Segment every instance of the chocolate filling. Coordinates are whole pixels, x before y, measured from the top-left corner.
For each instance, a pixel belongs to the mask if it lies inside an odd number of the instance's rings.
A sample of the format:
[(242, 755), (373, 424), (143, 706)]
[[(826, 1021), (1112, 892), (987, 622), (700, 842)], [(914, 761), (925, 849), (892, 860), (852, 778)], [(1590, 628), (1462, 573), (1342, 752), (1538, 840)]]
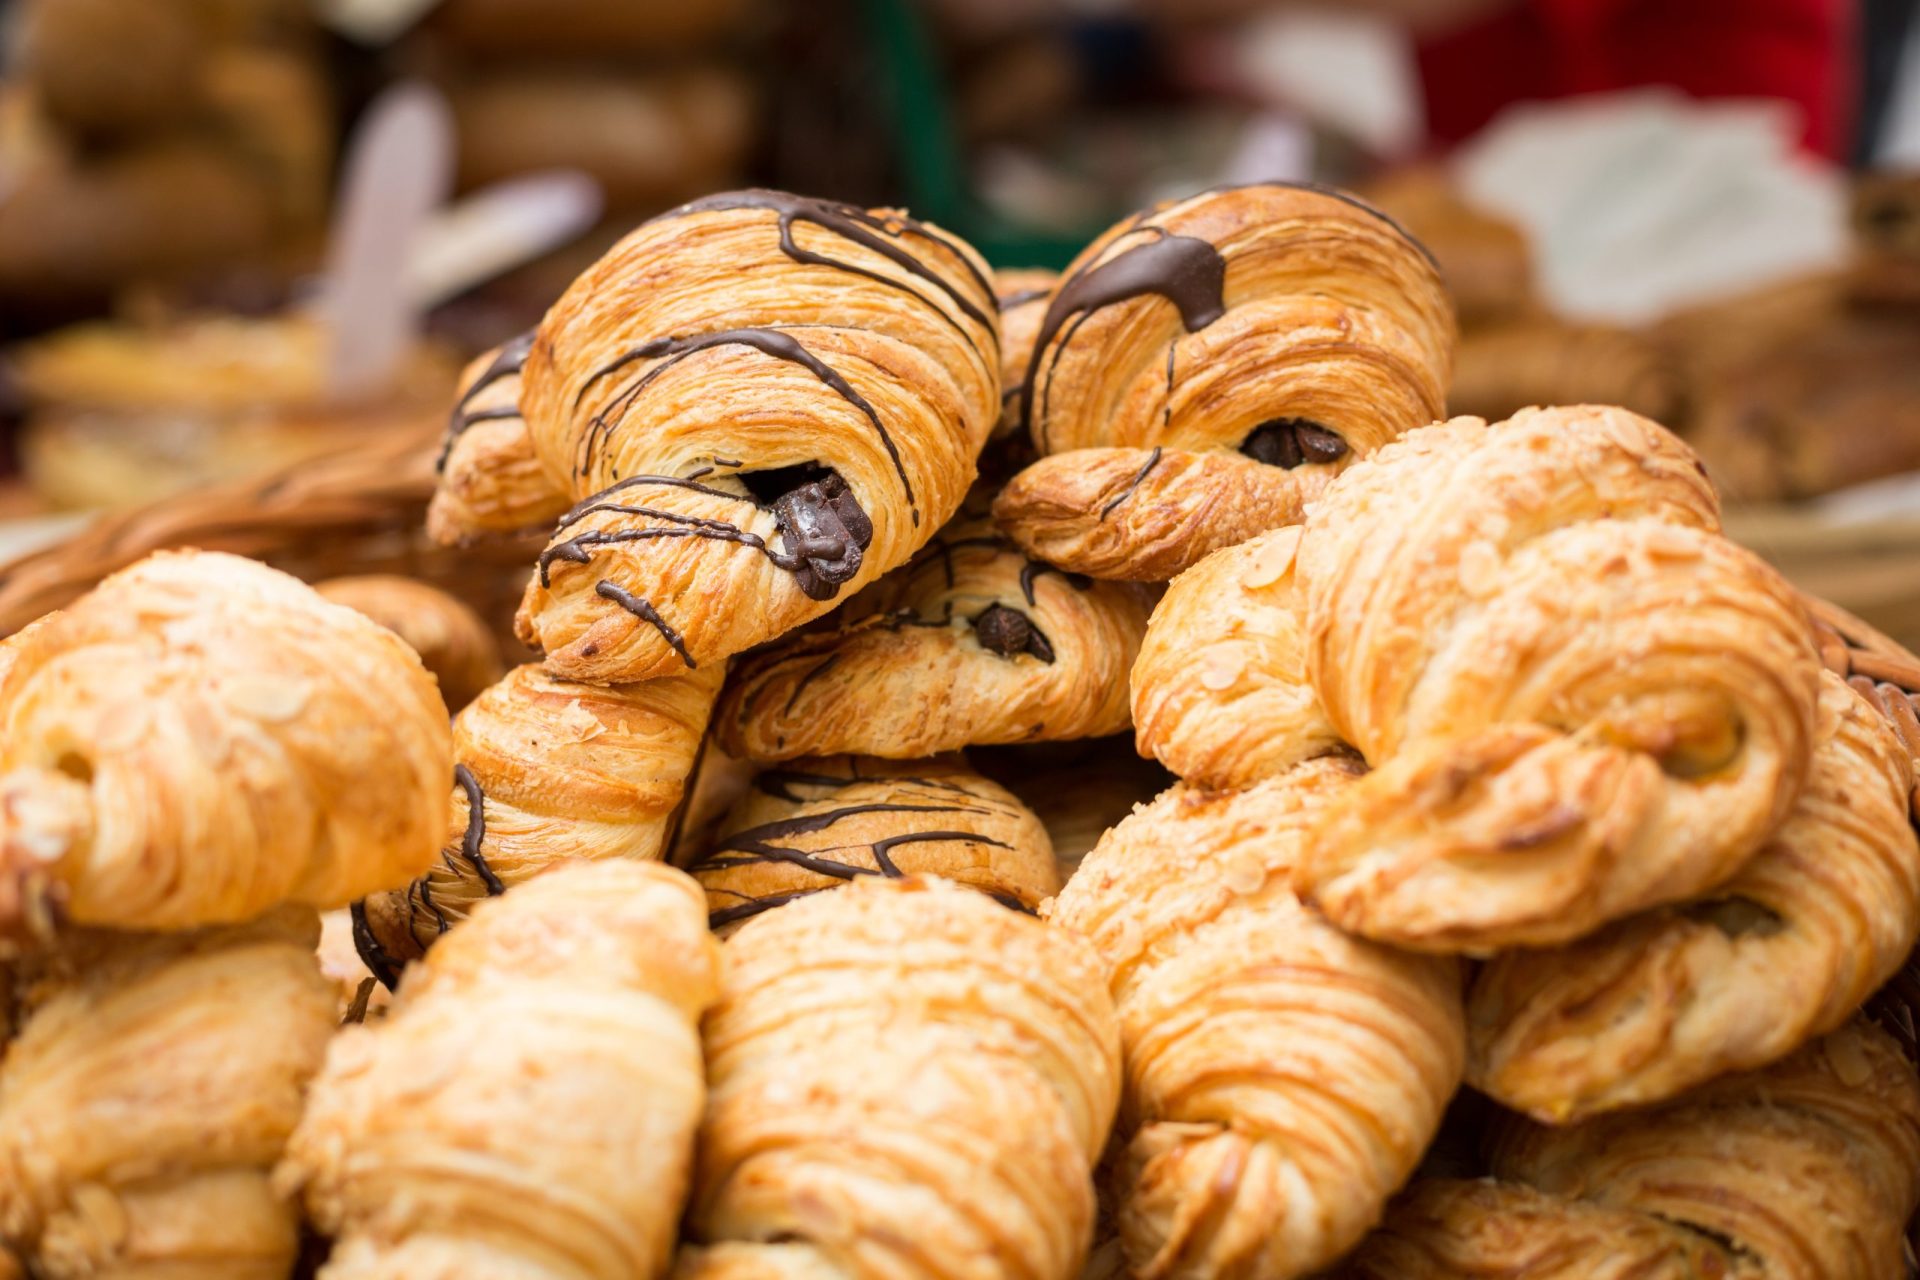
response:
[(974, 618), (972, 625), (981, 646), (1005, 658), (1025, 653), (1051, 665), (1055, 656), (1048, 640), (1023, 612), (995, 604)]
[(1751, 899), (1739, 895), (1698, 901), (1687, 905), (1681, 911), (1688, 919), (1711, 925), (1729, 938), (1738, 938), (1752, 934), (1764, 937), (1774, 936), (1784, 930), (1787, 924), (1775, 911)]
[(832, 599), (840, 585), (853, 578), (861, 568), (864, 550), (872, 543), (872, 522), (842, 477), (831, 469), (805, 465), (741, 476), (758, 501), (772, 509), (787, 553), (803, 562), (794, 570), (795, 582), (811, 600)]
[(1241, 446), (1241, 452), (1264, 464), (1290, 469), (1306, 464), (1322, 464), (1337, 461), (1348, 452), (1348, 445), (1338, 434), (1317, 423), (1301, 418), (1279, 418), (1260, 424), (1250, 433)]

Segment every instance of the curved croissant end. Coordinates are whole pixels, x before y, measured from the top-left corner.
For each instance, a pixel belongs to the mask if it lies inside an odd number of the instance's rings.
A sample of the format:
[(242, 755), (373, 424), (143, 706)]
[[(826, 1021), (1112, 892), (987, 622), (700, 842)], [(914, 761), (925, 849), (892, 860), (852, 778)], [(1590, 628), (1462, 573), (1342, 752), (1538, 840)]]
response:
[(794, 900), (866, 876), (934, 875), (978, 890), (1029, 915), (1060, 888), (1051, 842), (1038, 817), (1005, 789), (969, 769), (958, 756), (902, 763), (852, 756), (798, 761), (793, 767), (763, 771), (727, 815), (711, 851), (687, 868), (708, 892), (709, 924), (724, 936), (749, 918)]
[(717, 739), (729, 754), (765, 762), (844, 752), (912, 760), (976, 744), (1064, 740), (1117, 733), (1127, 726), (1127, 675), (1152, 606), (1144, 590), (1127, 584), (1093, 582), (1028, 559), (982, 518), (964, 518), (946, 527), (911, 563), (884, 579), (852, 605), (839, 629), (804, 633), (738, 662), (716, 716)]
[(1621, 410), (1580, 407), (1526, 412), (1495, 428), (1467, 418), (1415, 432), (1341, 478), (1309, 516), (1296, 570), (1306, 597), (1309, 675), (1331, 724), (1376, 767), (1327, 814), (1300, 860), (1295, 887), (1340, 926), (1402, 946), (1453, 951), (1564, 943), (1629, 912), (1694, 896), (1734, 874), (1792, 809), (1811, 757), (1820, 666), (1800, 599), (1772, 568), (1718, 536), (1715, 500), (1692, 453), (1659, 426)]
[(1660, 1101), (1724, 1072), (1761, 1067), (1838, 1026), (1899, 968), (1920, 933), (1920, 846), (1907, 815), (1912, 765), (1897, 737), (1870, 705), (1836, 676), (1827, 673), (1822, 693), (1819, 738), (1809, 779), (1791, 816), (1742, 870), (1707, 899), (1629, 919), (1560, 951), (1503, 953), (1482, 970), (1470, 995), (1471, 1083), (1503, 1103), (1551, 1123), (1566, 1123), (1600, 1111)]
[(38, 1278), (185, 1275), (221, 1280), (282, 1280), (293, 1268), (300, 1238), (297, 1206), (272, 1190), (268, 1177), (299, 1117), (305, 1085), (319, 1068), (335, 1024), (335, 1001), (314, 960), (318, 928), (311, 912), (290, 908), (249, 924), (155, 935), (76, 930), (33, 958), (21, 1024), (0, 1068), (0, 1257), (11, 1248)]
[(1042, 269), (994, 270), (993, 285), (999, 315), (1000, 335), (1002, 412), (992, 434), (996, 440), (1023, 433), (1024, 421), (1020, 412), (1020, 398), (1033, 350), (1054, 289), (1059, 279), (1058, 273)]
[(498, 643), (484, 621), (469, 606), (425, 582), (399, 575), (374, 574), (333, 578), (315, 584), (315, 589), (328, 600), (351, 608), (395, 632), (415, 651), (438, 682), (444, 700), (450, 709), (462, 708), (504, 672)]
[(551, 475), (541, 462), (519, 404), (522, 370), (534, 336), (532, 330), (475, 359), (463, 372), (438, 464), (439, 477), (426, 516), (428, 536), (444, 545), (460, 545), (488, 535), (511, 533), (552, 522), (572, 502), (563, 476)]
[(411, 970), (386, 1020), (336, 1036), (276, 1180), (283, 1189), (300, 1191), (317, 1226), (337, 1240), (322, 1280), (645, 1280), (666, 1270), (686, 1190), (692, 1142), (705, 1099), (697, 1021), (718, 992), (720, 957), (704, 922), (702, 897), (690, 878), (661, 864), (617, 861), (560, 867), (477, 909)]
[(722, 670), (717, 667), (633, 685), (593, 686), (566, 681), (530, 663), (517, 668), (466, 708), (454, 721), (455, 768), (450, 821), (438, 864), (405, 888), (370, 897), (360, 908), (356, 940), (370, 969), (392, 987), (401, 966), (417, 958), (479, 903), (566, 859), (660, 860), (702, 739)]
[(1188, 782), (1203, 788), (1240, 788), (1280, 774), (1305, 761), (1345, 749), (1307, 680), (1303, 608), (1295, 571), (1301, 529), (1289, 528), (1263, 533), (1238, 546), (1215, 553), (1174, 579), (1153, 614), (1131, 674), (1132, 711), (1139, 749)]
[(1432, 260), (1384, 215), (1341, 193), (1270, 183), (1218, 189), (1144, 212), (1115, 226), (1081, 254), (1054, 291), (1040, 328), (1020, 405), (1042, 456), (1094, 451), (1086, 458), (1046, 458), (1015, 481), (996, 503), (995, 516), (1026, 549), (1064, 567), (1098, 576), (1164, 580), (1230, 542), (1299, 520), (1303, 507), (1338, 471), (1407, 431), (1442, 415), (1455, 335), (1452, 310)]
[(394, 634), (267, 566), (222, 553), (161, 553), (107, 578), (87, 596), (18, 638), (0, 685), (0, 931), (60, 913), (77, 925), (161, 929), (245, 920), (287, 901), (326, 909), (400, 882), (425, 869), (443, 835), (451, 743), (445, 706), (419, 658)]
[(1351, 1248), (1377, 1220), (1387, 1199), (1412, 1172), (1460, 1078), (1465, 1046), (1456, 962), (1393, 952), (1336, 930), (1301, 905), (1286, 884), (1289, 862), (1315, 812), (1354, 780), (1358, 762), (1334, 756), (1239, 792), (1204, 792), (1180, 785), (1112, 828), (1050, 908), (1053, 921), (1090, 939), (1109, 964), (1127, 1064), (1114, 1206), (1131, 1275), (1138, 1277), (1241, 1277), (1282, 1280), (1314, 1273)]
[(958, 508), (999, 411), (998, 317), (990, 281), (978, 254), (950, 235), (893, 210), (869, 211), (777, 192), (750, 191), (707, 197), (643, 224), (578, 279), (543, 321), (525, 363), (521, 403), (546, 472), (566, 479), (578, 504), (563, 516), (522, 602), (517, 630), (561, 675), (599, 682), (632, 681), (692, 669), (786, 633), (905, 560)]
[(1119, 1076), (1118, 1037), (1097, 959), (1080, 940), (991, 902), (984, 895), (934, 880), (862, 877), (843, 890), (815, 895), (752, 920), (726, 943), (726, 996), (704, 1024), (710, 1094), (688, 1227), (696, 1246), (682, 1261), (683, 1275), (706, 1277), (872, 1276), (1073, 1279), (1087, 1250), (1095, 1211), (1091, 1173), (1112, 1116)]

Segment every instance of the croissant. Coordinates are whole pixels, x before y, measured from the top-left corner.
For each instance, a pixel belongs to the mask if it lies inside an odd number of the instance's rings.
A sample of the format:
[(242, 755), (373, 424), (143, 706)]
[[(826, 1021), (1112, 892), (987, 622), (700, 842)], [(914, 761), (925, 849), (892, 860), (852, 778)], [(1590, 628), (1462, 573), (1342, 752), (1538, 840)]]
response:
[(996, 439), (1024, 433), (1020, 405), (1024, 379), (1051, 296), (1059, 278), (1056, 272), (1040, 269), (995, 270), (993, 284), (999, 317), (1002, 412), (993, 432)]
[(719, 953), (704, 924), (700, 891), (684, 874), (660, 864), (615, 861), (560, 867), (477, 909), (407, 977), (385, 1022), (345, 1029), (333, 1042), (275, 1182), (284, 1191), (301, 1193), (316, 1225), (336, 1241), (322, 1280), (628, 1280), (662, 1274), (669, 1261), (704, 1095), (697, 1021), (719, 991)]
[(35, 1278), (195, 1276), (196, 1280), (285, 1280), (299, 1248), (296, 1205), (270, 1187), (269, 1175), (300, 1115), (303, 1088), (320, 1065), (335, 1024), (335, 1001), (313, 958), (319, 930), (312, 912), (288, 908), (251, 923), (156, 935), (80, 930), (65, 933), (22, 972), (24, 1016), (0, 1072), (0, 1260), (10, 1248)]
[(1052, 905), (1050, 919), (1091, 939), (1109, 965), (1127, 1065), (1114, 1193), (1119, 1238), (1136, 1280), (1212, 1277), (1283, 1279), (1311, 1274), (1346, 1252), (1376, 1223), (1388, 1198), (1415, 1169), (1461, 1076), (1465, 1041), (1457, 961), (1394, 952), (1337, 931), (1301, 905), (1288, 887), (1288, 866), (1316, 812), (1352, 782), (1360, 767), (1348, 757), (1327, 757), (1241, 792), (1208, 792), (1180, 784), (1109, 831)]
[(19, 637), (0, 683), (0, 929), (46, 921), (56, 911), (77, 925), (167, 929), (248, 919), (283, 901), (331, 908), (424, 871), (445, 831), (445, 780), (452, 766), (447, 714), (432, 678), (400, 638), (349, 609), (328, 603), (299, 581), (254, 562), (221, 553), (160, 553), (105, 579), (94, 591)]
[(1621, 409), (1581, 407), (1527, 411), (1496, 427), (1464, 418), (1416, 432), (1341, 477), (1309, 515), (1294, 571), (1305, 600), (1308, 674), (1329, 723), (1375, 767), (1319, 820), (1295, 868), (1295, 889), (1339, 926), (1381, 940), (1424, 949), (1468, 950), (1561, 944), (1631, 912), (1696, 896), (1734, 874), (1792, 811), (1812, 757), (1820, 664), (1799, 598), (1775, 571), (1718, 535), (1716, 500), (1694, 455), (1662, 428)]
[(1434, 1182), (1417, 1187), (1339, 1275), (1342, 1280), (1629, 1280), (1686, 1280), (1713, 1275), (1756, 1280), (1848, 1280), (1899, 1276), (1906, 1271), (1905, 1223), (1920, 1203), (1920, 1081), (1891, 1038), (1867, 1022), (1857, 1021), (1761, 1072), (1724, 1078), (1664, 1106), (1603, 1117), (1571, 1128), (1550, 1129), (1515, 1120), (1496, 1131), (1492, 1154), (1493, 1183)]
[(427, 510), (426, 525), (429, 538), (446, 545), (459, 545), (490, 534), (510, 533), (551, 522), (565, 512), (570, 500), (549, 476), (535, 449), (531, 433), (520, 411), (521, 372), (535, 335), (532, 330), (475, 359), (463, 372), (437, 466), (438, 480)]
[(418, 655), (439, 684), (445, 703), (452, 708), (463, 707), (504, 673), (499, 645), (483, 620), (467, 605), (425, 582), (398, 575), (375, 574), (333, 578), (316, 584), (316, 589), (325, 599), (352, 608), (399, 635)]
[(1920, 935), (1920, 844), (1908, 819), (1913, 764), (1889, 724), (1839, 677), (1824, 673), (1817, 744), (1808, 781), (1791, 816), (1737, 875), (1704, 899), (1630, 918), (1559, 951), (1503, 953), (1480, 971), (1469, 1000), (1470, 1082), (1503, 1103), (1553, 1124), (1603, 1111), (1662, 1100), (1715, 1075), (1764, 1065), (1841, 1024), (1898, 969)]
[(862, 877), (840, 892), (817, 894), (751, 921), (727, 942), (725, 995), (704, 1026), (710, 1096), (687, 1223), (691, 1239), (676, 1274), (685, 1280), (745, 1277), (941, 1277), (945, 1280), (1071, 1280), (1086, 1253), (1095, 1214), (1091, 1172), (1111, 1122), (1120, 1071), (1116, 1030), (1097, 959), (1080, 940), (995, 904), (983, 895), (935, 880)]
[(518, 667), (455, 718), (452, 808), (439, 860), (408, 886), (370, 897), (356, 909), (356, 938), (370, 970), (391, 988), (402, 965), (418, 957), (480, 902), (567, 858), (660, 860), (697, 755), (721, 674), (719, 666), (635, 685), (597, 686), (572, 683), (531, 664)]
[(727, 815), (712, 849), (688, 868), (707, 891), (710, 925), (724, 932), (769, 909), (863, 876), (934, 875), (984, 891), (1004, 904), (1031, 914), (1060, 888), (1051, 843), (1039, 819), (1007, 790), (972, 771), (956, 756), (907, 763), (839, 756), (798, 762), (792, 767), (762, 771)]
[(1456, 327), (1433, 261), (1388, 218), (1344, 193), (1266, 183), (1214, 190), (1144, 211), (1108, 230), (1077, 258), (1051, 296), (1019, 402), (1041, 460), (1012, 480), (995, 501), (994, 515), (1024, 549), (1040, 560), (1097, 577), (1165, 581), (1213, 551), (1298, 520), (1335, 474), (1397, 436), (1442, 415)]
[(738, 661), (716, 716), (717, 741), (730, 754), (763, 762), (847, 752), (910, 760), (974, 744), (1059, 740), (1118, 733), (1128, 725), (1127, 672), (1147, 624), (1151, 599), (1135, 584), (1095, 582), (1027, 558), (985, 518), (968, 516), (944, 528), (915, 558), (848, 605), (838, 628), (802, 633)]
[(598, 682), (634, 681), (689, 670), (773, 638), (815, 617), (911, 555), (958, 508), (999, 411), (997, 312), (986, 268), (969, 246), (896, 210), (870, 211), (778, 192), (746, 191), (704, 198), (641, 225), (577, 280), (541, 323), (524, 363), (519, 401), (550, 484), (578, 503), (563, 514), (523, 599), (516, 629), (558, 675)]

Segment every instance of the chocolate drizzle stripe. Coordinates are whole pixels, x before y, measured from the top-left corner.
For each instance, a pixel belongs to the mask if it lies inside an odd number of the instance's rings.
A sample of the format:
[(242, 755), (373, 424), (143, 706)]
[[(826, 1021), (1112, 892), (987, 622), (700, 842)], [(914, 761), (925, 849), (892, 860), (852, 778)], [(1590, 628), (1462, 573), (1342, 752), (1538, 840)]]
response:
[(1058, 574), (1075, 590), (1085, 591), (1091, 588), (1092, 579), (1084, 575), (1067, 571), (1040, 561), (1028, 559), (1021, 571), (1019, 581), (1023, 596), (1030, 607), (1036, 604), (1034, 583), (1039, 576), (1049, 573)]
[(1098, 514), (1098, 522), (1104, 522), (1110, 513), (1134, 494), (1137, 489), (1160, 462), (1163, 450), (1157, 446), (1152, 451), (1147, 461), (1132, 478), (1122, 492), (1102, 506)]
[(726, 835), (715, 853), (721, 853), (784, 838), (827, 830), (847, 818), (874, 813), (967, 813), (982, 814), (990, 811), (971, 806), (911, 804), (892, 802), (874, 802), (846, 806), (816, 814), (804, 815), (763, 824)]
[[(844, 845), (809, 851), (755, 842), (732, 842), (696, 866), (693, 870), (705, 872), (724, 871), (752, 865), (784, 864), (840, 880), (851, 880), (861, 876), (880, 875), (889, 878), (900, 878), (906, 874), (892, 861), (891, 850), (906, 845), (924, 843), (969, 843), (1001, 848), (1013, 847), (1004, 842), (972, 832), (940, 831), (903, 833), (864, 844)], [(873, 855), (875, 866), (869, 867), (821, 856), (825, 854), (846, 853), (863, 849)]]
[(448, 430), (436, 462), (436, 472), (443, 472), (456, 439), (477, 422), (520, 416), (518, 407), (472, 412), (467, 408), (479, 394), (504, 378), (518, 374), (522, 371), (535, 339), (536, 330), (528, 330), (503, 345), (492, 360), (464, 392), (456, 403), (450, 416)]
[(658, 612), (650, 603), (608, 580), (601, 580), (594, 589), (597, 595), (610, 601), (654, 627), (690, 670), (697, 668), (697, 664), (685, 645), (682, 637)]
[(618, 426), (639, 396), (667, 369), (696, 352), (723, 345), (743, 345), (772, 357), (805, 368), (868, 419), (884, 445), (917, 521), (917, 500), (896, 444), (873, 405), (840, 374), (788, 333), (775, 328), (743, 328), (691, 336), (655, 339), (626, 351), (588, 377), (574, 397), (576, 407), (594, 384), (641, 359), (661, 359), (593, 416), (580, 445), (579, 471), (584, 475), (590, 458)]
[(1052, 291), (1051, 286), (1025, 289), (998, 296), (996, 300), (1000, 310), (1004, 312), (1047, 297)]
[(486, 829), (484, 806), (485, 799), (484, 792), (471, 770), (464, 764), (456, 764), (454, 771), (455, 782), (465, 794), (468, 802), (469, 812), (461, 848), (461, 855), (475, 870), (483, 882), (489, 896), (497, 896), (505, 892), (505, 887), (492, 870), (482, 852)]
[(396, 990), (402, 966), (385, 948), (371, 929), (364, 900), (354, 901), (350, 909), (351, 931), (356, 951), (371, 973), (390, 991)]
[(753, 917), (791, 902), (823, 891), (824, 887), (817, 887), (767, 895), (756, 899), (749, 899), (736, 906), (710, 912), (708, 919), (709, 929), (717, 929), (738, 921)]

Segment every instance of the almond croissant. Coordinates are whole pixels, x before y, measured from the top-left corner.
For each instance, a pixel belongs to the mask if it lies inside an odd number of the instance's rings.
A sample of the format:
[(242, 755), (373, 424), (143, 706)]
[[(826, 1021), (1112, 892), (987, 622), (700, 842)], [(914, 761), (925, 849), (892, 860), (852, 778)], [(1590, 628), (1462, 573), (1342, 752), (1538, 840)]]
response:
[(984, 517), (964, 517), (947, 526), (912, 560), (850, 603), (838, 628), (800, 633), (737, 662), (716, 717), (717, 740), (730, 755), (764, 761), (847, 753), (914, 759), (971, 745), (1060, 740), (1113, 734), (1127, 727), (1127, 672), (1147, 624), (1151, 599), (1135, 584), (1099, 582), (1055, 570), (1024, 555)]
[(93, 592), (18, 637), (0, 680), (0, 930), (62, 914), (76, 924), (128, 928), (179, 928), (251, 918), (283, 901), (331, 908), (424, 871), (445, 833), (445, 781), (453, 765), (446, 708), (419, 659), (396, 635), (275, 570), (228, 554), (160, 553), (104, 580)]
[(524, 597), (516, 627), (560, 675), (598, 682), (632, 681), (689, 670), (773, 638), (814, 617), (907, 558), (958, 509), (999, 411), (998, 317), (988, 272), (971, 247), (894, 209), (872, 211), (773, 191), (743, 191), (707, 197), (644, 223), (574, 282), (540, 325), (525, 361), (519, 402), (550, 484), (578, 504), (563, 514)]
[(1455, 335), (1451, 306), (1432, 260), (1388, 218), (1351, 196), (1313, 188), (1264, 183), (1213, 190), (1147, 210), (1113, 227), (1079, 255), (1050, 296), (1019, 403), (1040, 458), (1001, 492), (993, 513), (1030, 555), (1094, 577), (1165, 581), (1214, 550), (1301, 519), (1304, 508), (1351, 461), (1442, 415)]
[(1663, 1106), (1604, 1117), (1568, 1128), (1550, 1129), (1515, 1120), (1495, 1133), (1491, 1182), (1436, 1181), (1421, 1184), (1395, 1206), (1385, 1226), (1337, 1274), (1340, 1280), (1814, 1280), (1877, 1280), (1906, 1273), (1905, 1223), (1920, 1204), (1920, 1081), (1891, 1038), (1867, 1022), (1857, 1021), (1761, 1072), (1727, 1077)]
[(712, 849), (688, 868), (707, 891), (711, 926), (724, 932), (767, 910), (863, 876), (935, 875), (979, 890), (1016, 909), (1032, 913), (1060, 887), (1051, 842), (1039, 818), (1008, 791), (968, 768), (958, 756), (907, 762), (841, 757), (796, 762), (792, 767), (763, 771), (728, 813)]
[(1304, 598), (1307, 675), (1330, 725), (1374, 766), (1319, 821), (1296, 868), (1295, 887), (1336, 924), (1374, 938), (1420, 948), (1461, 951), (1567, 942), (1627, 913), (1696, 896), (1736, 873), (1791, 811), (1810, 766), (1820, 666), (1799, 597), (1774, 570), (1717, 534), (1717, 502), (1696, 457), (1661, 427), (1620, 409), (1577, 407), (1529, 411), (1493, 427), (1469, 418), (1418, 430), (1342, 476), (1308, 516), (1295, 573)]
[(454, 721), (455, 766), (451, 817), (439, 861), (405, 888), (374, 895), (356, 909), (356, 939), (369, 968), (391, 988), (402, 965), (418, 957), (477, 904), (567, 858), (660, 860), (704, 732), (722, 669), (716, 667), (638, 684), (605, 687), (573, 683), (530, 663), (517, 668), (475, 700)]
[(684, 1280), (858, 1277), (1073, 1280), (1085, 1255), (1095, 1215), (1091, 1172), (1111, 1122), (1120, 1069), (1114, 1021), (1097, 960), (1081, 941), (959, 887), (933, 880), (862, 877), (843, 890), (813, 896), (750, 921), (727, 943), (725, 997), (704, 1024), (710, 1099), (687, 1226), (693, 1240), (675, 1273)]
[(335, 999), (313, 956), (319, 933), (313, 912), (289, 908), (247, 924), (151, 935), (82, 930), (66, 933), (21, 965), (23, 1017), (0, 1070), (0, 1258), (11, 1247), (41, 1280), (87, 1277), (192, 1277), (196, 1280), (285, 1280), (300, 1244), (297, 1207), (270, 1187), (269, 1175), (300, 1115), (303, 1090), (321, 1063), (335, 1025)]
[(1890, 725), (1838, 676), (1823, 674), (1818, 741), (1808, 782), (1792, 815), (1735, 877), (1701, 900), (1636, 916), (1560, 950), (1504, 952), (1479, 972), (1469, 999), (1470, 1082), (1500, 1102), (1559, 1124), (1601, 1111), (1659, 1101), (1722, 1073), (1762, 1066), (1841, 1024), (1900, 967), (1920, 933), (1920, 845), (1908, 816), (1912, 763)]
[(331, 1048), (277, 1178), (284, 1189), (301, 1191), (317, 1226), (336, 1240), (320, 1280), (638, 1280), (660, 1274), (669, 1262), (704, 1094), (697, 1022), (719, 990), (719, 949), (706, 930), (699, 888), (682, 873), (657, 863), (617, 861), (560, 867), (484, 904), (411, 969), (384, 1023), (344, 1029)]
[(1401, 954), (1339, 932), (1301, 905), (1288, 886), (1289, 865), (1314, 814), (1353, 781), (1360, 766), (1349, 758), (1329, 756), (1241, 792), (1208, 792), (1179, 785), (1110, 830), (1049, 909), (1052, 920), (1091, 939), (1109, 965), (1127, 1066), (1113, 1204), (1122, 1246), (1136, 1280), (1225, 1278), (1284, 1280), (1309, 1274), (1337, 1259), (1366, 1233), (1425, 1151), (1460, 1077), (1465, 1048), (1458, 964), (1450, 959)]

